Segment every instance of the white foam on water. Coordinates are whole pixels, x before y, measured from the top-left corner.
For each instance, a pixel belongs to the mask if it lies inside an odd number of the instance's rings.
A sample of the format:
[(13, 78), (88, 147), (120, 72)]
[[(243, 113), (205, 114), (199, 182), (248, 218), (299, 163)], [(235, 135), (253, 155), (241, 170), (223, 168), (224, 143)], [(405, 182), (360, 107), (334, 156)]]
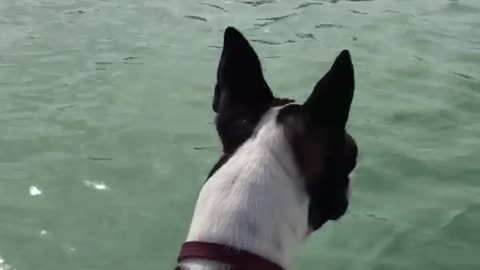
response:
[(111, 188), (106, 185), (106, 184), (102, 182), (98, 182), (89, 180), (85, 180), (84, 183), (87, 187), (93, 188), (97, 190), (107, 190)]
[(30, 186), (29, 188), (29, 192), (31, 196), (37, 196), (42, 194), (42, 191), (38, 188), (35, 186)]
[(16, 269), (6, 263), (4, 259), (0, 256), (0, 270), (16, 270)]

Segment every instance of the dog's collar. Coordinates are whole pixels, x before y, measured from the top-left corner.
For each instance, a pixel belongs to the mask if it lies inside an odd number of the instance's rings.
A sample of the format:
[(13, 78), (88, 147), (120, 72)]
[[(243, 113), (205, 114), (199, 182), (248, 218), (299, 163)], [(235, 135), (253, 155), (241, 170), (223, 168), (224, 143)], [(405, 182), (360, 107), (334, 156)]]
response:
[(243, 270), (259, 269), (266, 270), (283, 270), (283, 268), (276, 264), (262, 257), (252, 253), (225, 245), (196, 241), (189, 242), (185, 242), (182, 246), (177, 261), (178, 264), (188, 259), (203, 259), (221, 262), (232, 266), (236, 269)]

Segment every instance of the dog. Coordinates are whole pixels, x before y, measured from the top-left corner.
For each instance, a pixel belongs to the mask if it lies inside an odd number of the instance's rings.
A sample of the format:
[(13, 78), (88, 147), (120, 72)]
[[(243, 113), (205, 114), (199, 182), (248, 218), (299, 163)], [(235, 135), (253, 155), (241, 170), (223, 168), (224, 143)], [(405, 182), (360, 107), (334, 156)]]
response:
[(229, 25), (224, 32), (223, 47), (217, 72), (217, 77), (212, 104), (217, 132), (222, 144), (223, 154), (210, 172), (198, 196), (186, 241), (182, 244), (177, 261), (177, 270), (224, 269), (253, 270), (286, 269), (291, 262), (295, 250), (311, 233), (316, 231), (329, 220), (337, 220), (347, 212), (349, 198), (350, 174), (356, 166), (358, 149), (355, 139), (345, 130), (354, 93), (354, 70), (349, 50), (343, 50), (336, 58), (330, 69), (316, 84), (312, 92), (303, 104), (297, 103), (292, 99), (275, 97), (264, 78), (260, 61), (254, 49), (241, 32)]

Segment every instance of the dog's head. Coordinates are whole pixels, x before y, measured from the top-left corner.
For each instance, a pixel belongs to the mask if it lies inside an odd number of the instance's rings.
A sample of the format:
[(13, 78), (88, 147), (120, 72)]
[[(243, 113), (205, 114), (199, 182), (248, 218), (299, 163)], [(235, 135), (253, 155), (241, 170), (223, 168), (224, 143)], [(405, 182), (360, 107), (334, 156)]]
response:
[(228, 27), (224, 34), (223, 50), (218, 69), (212, 107), (216, 115), (216, 127), (223, 146), (223, 155), (210, 172), (209, 177), (215, 173), (236, 151), (244, 143), (252, 136), (263, 115), (275, 107), (281, 107), (273, 121), (283, 128), (285, 137), (289, 144), (297, 167), (302, 176), (307, 194), (310, 198), (308, 222), (311, 230), (316, 230), (329, 220), (336, 220), (346, 212), (348, 205), (349, 175), (356, 166), (357, 146), (352, 136), (345, 131), (354, 90), (354, 72), (349, 51), (342, 51), (326, 74), (316, 84), (308, 99), (302, 104), (295, 103), (294, 100), (275, 97), (264, 78), (259, 58), (249, 43), (239, 31), (232, 27)]

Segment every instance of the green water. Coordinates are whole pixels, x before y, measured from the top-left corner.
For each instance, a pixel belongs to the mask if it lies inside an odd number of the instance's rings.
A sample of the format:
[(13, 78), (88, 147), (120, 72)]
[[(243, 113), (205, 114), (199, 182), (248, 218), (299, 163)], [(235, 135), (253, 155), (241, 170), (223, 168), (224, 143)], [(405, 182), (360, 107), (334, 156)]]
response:
[(211, 99), (224, 27), (235, 25), (251, 40), (262, 59), (268, 81), (277, 94), (303, 100), (340, 50), (350, 49), (356, 70), (357, 87), (349, 129), (356, 137), (361, 150), (349, 213), (343, 219), (320, 230), (298, 252), (293, 269), (359, 270), (480, 269), (480, 185), (478, 181), (480, 156), (480, 93), (480, 0), (412, 0), (338, 1), (270, 0), (257, 1), (103, 0), (1, 0), (0, 8), (0, 270), (72, 270), (173, 269), (178, 247), (185, 238), (197, 193), (207, 173), (219, 155), (218, 149), (195, 150), (195, 147), (219, 146), (212, 124)]

